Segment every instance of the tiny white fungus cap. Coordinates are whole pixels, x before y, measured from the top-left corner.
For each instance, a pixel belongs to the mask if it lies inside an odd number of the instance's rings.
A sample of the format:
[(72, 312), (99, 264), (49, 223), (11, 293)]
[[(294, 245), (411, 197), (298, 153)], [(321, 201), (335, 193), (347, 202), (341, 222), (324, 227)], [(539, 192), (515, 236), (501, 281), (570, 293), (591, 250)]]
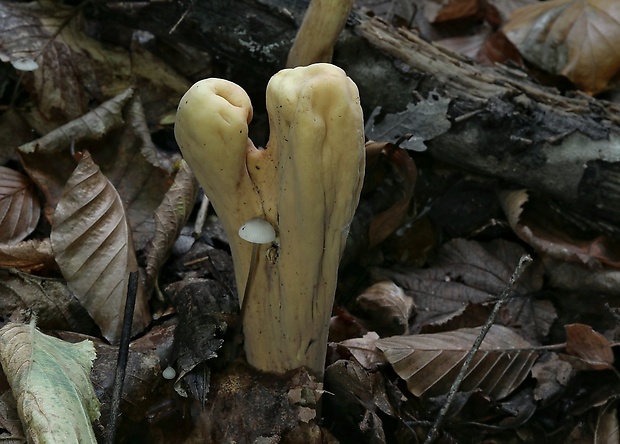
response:
[(256, 244), (265, 244), (273, 242), (276, 236), (273, 226), (267, 221), (261, 218), (252, 218), (240, 227), (238, 234), (245, 241)]
[(39, 67), (38, 63), (34, 60), (29, 58), (21, 58), (19, 59), (13, 60), (11, 63), (16, 70), (25, 71), (33, 71), (39, 68)]
[(167, 368), (163, 370), (162, 375), (164, 379), (170, 380), (175, 378), (176, 374), (176, 373), (175, 369), (169, 366)]

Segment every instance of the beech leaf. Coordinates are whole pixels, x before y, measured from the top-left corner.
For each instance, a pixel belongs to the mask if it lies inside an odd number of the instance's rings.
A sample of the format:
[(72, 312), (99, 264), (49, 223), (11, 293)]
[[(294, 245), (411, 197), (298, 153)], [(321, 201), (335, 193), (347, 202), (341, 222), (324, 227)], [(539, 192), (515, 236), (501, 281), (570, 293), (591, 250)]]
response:
[(504, 28), (505, 35), (519, 50), (524, 58), (550, 73), (565, 76), (580, 88), (592, 93), (596, 93), (606, 89), (610, 80), (620, 69), (620, 3), (616, 0), (553, 0), (524, 7), (515, 11)]
[(408, 329), (408, 322), (415, 309), (413, 301), (409, 296), (405, 295), (404, 291), (392, 282), (386, 281), (382, 281), (374, 284), (362, 292), (356, 299), (356, 306), (362, 313), (365, 320), (365, 324), (368, 329), (376, 332), (382, 336), (388, 336), (402, 334), (406, 334)]
[[(444, 333), (407, 336), (398, 336), (377, 340), (376, 345), (383, 353), (398, 375), (405, 380), (410, 391), (417, 396), (439, 396), (448, 392), (461, 367), (466, 356), (480, 332), (480, 328), (471, 328)], [(527, 376), (538, 355), (537, 351), (526, 341), (507, 327), (493, 325), (476, 353), (460, 388), (461, 391), (472, 391), (478, 389), (493, 399), (502, 399), (515, 390)]]
[(15, 312), (30, 310), (36, 315), (38, 327), (50, 330), (63, 330), (67, 329), (87, 333), (97, 332), (96, 326), (70, 290), (63, 279), (39, 277), (14, 269), (12, 270), (0, 270), (0, 316), (7, 318)]
[(13, 245), (0, 245), (0, 267), (5, 268), (17, 268), (26, 271), (38, 270), (42, 268), (50, 268), (54, 266), (54, 257), (51, 245), (50, 238), (44, 239), (36, 239), (24, 241)]
[(165, 195), (162, 202), (155, 212), (155, 236), (150, 242), (150, 249), (146, 260), (147, 288), (151, 288), (162, 263), (166, 260), (173, 245), (190, 215), (194, 205), (198, 189), (198, 183), (185, 161), (181, 161), (180, 168), (175, 177), (173, 184)]
[(566, 333), (567, 337), (566, 342), (566, 352), (581, 359), (592, 369), (598, 370), (611, 369), (614, 361), (614, 355), (609, 341), (601, 334), (593, 330), (590, 326), (582, 324), (571, 324), (565, 326)]
[(338, 347), (344, 349), (354, 357), (360, 365), (369, 370), (376, 370), (379, 364), (384, 364), (385, 360), (383, 354), (376, 348), (376, 342), (379, 338), (378, 334), (374, 332), (369, 332), (360, 338), (353, 338), (345, 340), (339, 343)]
[[(108, 340), (114, 343), (119, 339), (129, 272), (138, 270), (129, 227), (120, 196), (114, 187), (101, 172), (86, 151), (66, 185), (55, 212), (51, 234), (52, 247), (56, 255), (56, 260), (67, 283)], [(142, 331), (149, 321), (149, 312), (146, 299), (142, 293), (137, 298), (133, 324), (134, 332)]]
[(546, 403), (560, 395), (576, 372), (571, 365), (571, 364), (560, 358), (557, 353), (545, 352), (532, 367), (532, 376), (537, 382), (533, 394), (536, 401), (542, 401)]
[(360, 407), (372, 414), (373, 418), (364, 417), (369, 424), (360, 424), (360, 430), (368, 434), (363, 442), (370, 442), (375, 443), (386, 442), (383, 433), (382, 420), (374, 414), (382, 412), (390, 416), (395, 416), (395, 410), (392, 404), (395, 398), (390, 399), (384, 378), (380, 372), (366, 370), (359, 364), (354, 361), (339, 360), (327, 367), (325, 374), (325, 382), (334, 393), (329, 402), (348, 412), (357, 412)]
[(32, 321), (30, 324), (9, 323), (0, 330), (0, 362), (16, 400), (19, 415), (28, 437), (28, 442), (45, 443), (95, 443), (96, 439), (91, 424), (99, 415), (99, 403), (90, 380), (90, 373), (95, 355), (95, 350), (92, 342), (88, 341), (72, 344), (39, 332)]
[(153, 213), (161, 201), (163, 196), (170, 186), (171, 161), (157, 150), (151, 138), (141, 102), (129, 89), (115, 98), (104, 103), (89, 113), (66, 124), (36, 140), (18, 147), (24, 167), (46, 197), (45, 214), (50, 220), (66, 182), (75, 169), (75, 161), (69, 151), (72, 139), (75, 143), (75, 151), (88, 149), (96, 163), (127, 204), (126, 213), (133, 234), (135, 249), (142, 249), (154, 231)]
[[(429, 261), (429, 268), (403, 271), (385, 269), (373, 271), (373, 278), (377, 280), (391, 280), (413, 298), (415, 305), (418, 309), (417, 315), (409, 331), (415, 332), (429, 324), (445, 324), (446, 320), (460, 314), (466, 305), (492, 302), (507, 286), (516, 265), (525, 251), (520, 245), (501, 240), (483, 243), (461, 239), (454, 239), (441, 246), (436, 255)], [(540, 307), (539, 302), (525, 296), (540, 289), (542, 285), (542, 267), (538, 263), (527, 268), (513, 287), (514, 294), (520, 296), (511, 298), (503, 307), (501, 315), (503, 324), (517, 326), (522, 329), (522, 335), (530, 339), (535, 339), (546, 332), (556, 313), (549, 313), (549, 306)]]
[(0, 166), (0, 244), (15, 244), (22, 240), (35, 230), (40, 217), (40, 205), (31, 180), (26, 176), (18, 172), (6, 167)]

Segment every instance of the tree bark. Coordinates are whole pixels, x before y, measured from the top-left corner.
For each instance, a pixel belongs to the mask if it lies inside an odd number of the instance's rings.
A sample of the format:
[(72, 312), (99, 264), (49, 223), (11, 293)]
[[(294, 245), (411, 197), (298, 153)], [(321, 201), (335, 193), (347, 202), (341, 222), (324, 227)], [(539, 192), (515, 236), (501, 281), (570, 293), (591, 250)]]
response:
[(529, 80), (523, 72), (500, 66), (496, 68), (485, 67), (426, 42), (408, 30), (395, 30), (378, 20), (360, 22), (356, 29), (371, 45), (402, 62), (411, 70), (413, 79), (410, 86), (423, 96), (434, 90), (451, 99), (449, 114), (452, 124), (450, 130), (427, 143), (430, 153), (437, 158), (465, 169), (501, 179), (509, 184), (518, 185), (551, 197), (573, 208), (578, 213), (573, 218), (590, 228), (595, 228), (611, 234), (619, 234), (617, 223), (620, 219), (620, 160), (619, 111), (616, 105), (577, 93), (568, 98), (551, 88), (542, 87)]

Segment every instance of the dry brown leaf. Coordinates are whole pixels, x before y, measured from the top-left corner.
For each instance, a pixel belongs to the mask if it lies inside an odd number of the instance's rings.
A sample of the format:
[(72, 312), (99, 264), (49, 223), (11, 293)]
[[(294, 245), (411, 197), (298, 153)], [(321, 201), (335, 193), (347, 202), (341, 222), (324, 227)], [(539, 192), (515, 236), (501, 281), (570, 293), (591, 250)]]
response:
[[(122, 415), (129, 421), (138, 421), (145, 417), (147, 410), (153, 407), (157, 401), (159, 393), (157, 389), (165, 381), (162, 376), (161, 363), (171, 362), (173, 327), (156, 326), (146, 334), (138, 339), (132, 341), (129, 349), (125, 381), (123, 387)], [(62, 331), (57, 334), (67, 342), (76, 343), (86, 339), (91, 340), (94, 344), (97, 355), (92, 371), (91, 378), (100, 395), (102, 418), (109, 418), (110, 408), (118, 356), (118, 347), (106, 344), (99, 339), (70, 331)]]
[(497, 24), (501, 25), (508, 21), (513, 11), (519, 8), (538, 3), (538, 0), (486, 0), (488, 6), (497, 12), (498, 18)]
[[(353, 260), (363, 251), (367, 251), (369, 247), (376, 246), (401, 226), (407, 214), (413, 194), (413, 189), (417, 175), (415, 164), (407, 152), (390, 143), (368, 141), (365, 146), (367, 155), (366, 174), (361, 200), (354, 219), (351, 225), (349, 237), (341, 263), (341, 267)], [(382, 131), (390, 128), (382, 127)], [(386, 125), (393, 130), (392, 125)]]
[[(104, 336), (113, 343), (119, 340), (129, 272), (138, 270), (130, 232), (121, 199), (114, 187), (101, 172), (86, 151), (66, 185), (55, 212), (51, 235), (52, 247), (56, 255), (56, 260), (69, 286), (100, 328)], [(136, 303), (133, 324), (133, 332), (142, 332), (150, 320), (148, 305), (144, 294), (139, 294)]]
[(69, 148), (73, 142), (79, 150), (82, 143), (87, 144), (92, 149), (96, 142), (114, 130), (121, 127), (123, 123), (122, 111), (133, 94), (132, 90), (128, 90), (110, 100), (84, 115), (52, 131), (40, 138), (24, 144), (18, 148), (24, 167), (28, 173), (35, 181), (46, 198), (48, 217), (54, 211), (68, 177), (72, 174), (75, 163), (69, 152)]
[(232, 314), (238, 311), (238, 302), (222, 283), (212, 279), (200, 279), (188, 278), (181, 281), (176, 282), (166, 287), (165, 292), (175, 308), (179, 319), (179, 325), (175, 331), (175, 344), (177, 355), (177, 368), (180, 377), (191, 371), (192, 369), (217, 355), (224, 342), (223, 335), (231, 324), (233, 319)]
[(50, 238), (44, 239), (35, 239), (21, 242), (14, 245), (0, 245), (0, 267), (9, 268), (15, 268), (29, 272), (46, 268), (55, 268), (54, 254), (51, 247)]
[(388, 281), (382, 281), (374, 284), (362, 292), (356, 299), (356, 306), (361, 311), (361, 315), (365, 320), (364, 324), (368, 329), (376, 332), (381, 336), (389, 336), (403, 334), (407, 334), (408, 328), (409, 320), (413, 313), (415, 307), (412, 298), (406, 295), (402, 289), (392, 282)]
[[(437, 396), (447, 393), (459, 371), (466, 356), (480, 332), (480, 328), (456, 330), (452, 332), (435, 334), (407, 336), (398, 336), (377, 340), (376, 345), (384, 354), (398, 375), (405, 380), (410, 391), (417, 396)], [(476, 353), (460, 388), (461, 392), (479, 389), (493, 399), (502, 399), (515, 390), (527, 376), (538, 354), (531, 345), (510, 329), (502, 326), (493, 325)]]
[(590, 267), (580, 264), (558, 260), (548, 257), (543, 257), (543, 262), (550, 287), (574, 291), (583, 294), (594, 293), (611, 295), (616, 296), (620, 295), (620, 269), (609, 267)]
[(536, 401), (541, 401), (545, 404), (559, 395), (566, 387), (569, 381), (574, 376), (575, 371), (569, 363), (564, 361), (559, 358), (557, 353), (545, 352), (532, 368), (532, 376), (537, 382), (534, 392), (534, 397)]
[(173, 184), (165, 195), (163, 200), (155, 212), (155, 235), (149, 242), (150, 246), (146, 260), (146, 284), (148, 293), (153, 286), (159, 269), (168, 256), (171, 249), (192, 211), (198, 190), (198, 183), (186, 162), (181, 161), (179, 170), (176, 175)]
[(615, 444), (620, 442), (620, 424), (618, 418), (618, 400), (616, 399), (608, 403), (601, 409), (596, 423), (594, 440), (594, 444)]
[(425, 3), (424, 12), (425, 18), (431, 23), (439, 23), (454, 20), (469, 18), (481, 12), (481, 2), (478, 0), (430, 0)]
[(620, 3), (616, 0), (553, 0), (521, 8), (515, 11), (504, 28), (504, 32), (508, 38), (519, 50), (524, 58), (550, 73), (566, 76), (580, 88), (591, 93), (597, 93), (607, 88), (610, 80), (620, 69)]
[(544, 255), (557, 260), (585, 265), (592, 269), (600, 269), (601, 264), (609, 265), (620, 269), (620, 245), (616, 240), (604, 235), (598, 235), (587, 237), (580, 237), (571, 234), (568, 227), (556, 226), (551, 213), (545, 213), (546, 207), (544, 202), (532, 204), (527, 190), (512, 190), (499, 192), (499, 198), (510, 225), (516, 234), (524, 241)]
[(380, 243), (401, 226), (406, 216), (413, 195), (413, 191), (417, 174), (417, 170), (415, 164), (412, 159), (405, 150), (395, 148), (386, 150), (385, 161), (389, 163), (403, 183), (401, 190), (403, 194), (401, 198), (396, 201), (386, 210), (375, 215), (372, 219), (369, 228), (369, 247), (372, 248)]
[(154, 230), (153, 214), (170, 185), (171, 162), (159, 155), (151, 139), (140, 101), (131, 95), (130, 89), (89, 113), (53, 131), (39, 139), (20, 147), (20, 154), (25, 168), (46, 196), (46, 215), (51, 221), (53, 212), (67, 180), (73, 172), (76, 163), (69, 153), (70, 140), (74, 140), (77, 151), (87, 148), (97, 164), (122, 196), (123, 202), (127, 202), (127, 214), (132, 231), (136, 248), (142, 248), (151, 237)]
[(582, 324), (571, 324), (565, 326), (566, 334), (566, 352), (571, 355), (579, 358), (589, 367), (595, 370), (603, 370), (612, 368), (614, 360), (614, 355), (609, 341), (601, 334), (593, 330), (590, 326)]
[(438, 319), (432, 324), (427, 324), (421, 327), (420, 333), (425, 334), (445, 332), (465, 328), (474, 328), (484, 324), (488, 318), (493, 308), (494, 302), (489, 302), (485, 303), (468, 303), (458, 310), (447, 314), (445, 317)]
[(348, 339), (361, 337), (369, 331), (363, 326), (362, 321), (342, 307), (337, 305), (334, 308), (334, 312), (332, 317), (330, 320), (328, 342), (340, 342)]
[(0, 165), (0, 244), (7, 244), (12, 245), (21, 241), (34, 231), (40, 218), (40, 206), (38, 198), (33, 188), (33, 182), (26, 176), (16, 171)]
[(64, 329), (87, 333), (97, 332), (96, 326), (62, 279), (45, 278), (14, 270), (1, 270), (0, 275), (0, 316), (7, 318), (17, 311), (29, 310), (37, 316), (37, 323), (41, 328), (57, 330)]
[(136, 249), (142, 249), (146, 243), (152, 236), (155, 229), (153, 214), (161, 202), (163, 197), (170, 187), (172, 179), (173, 162), (159, 152), (153, 143), (144, 113), (144, 109), (141, 102), (137, 97), (128, 103), (124, 113), (126, 123), (119, 137), (118, 144), (113, 151), (103, 146), (93, 153), (94, 158), (101, 169), (127, 204), (126, 211)]
[(26, 442), (26, 439), (21, 422), (18, 415), (17, 404), (10, 390), (6, 390), (0, 397), (0, 428), (4, 429), (5, 431), (2, 436), (6, 443), (22, 443)]
[(376, 332), (369, 332), (361, 338), (354, 338), (343, 341), (338, 344), (338, 349), (343, 348), (349, 353), (367, 370), (376, 370), (379, 364), (382, 364), (386, 362), (382, 353), (380, 353), (375, 344), (379, 337)]
[[(325, 400), (329, 402), (336, 408), (351, 412), (352, 420), (358, 423), (360, 436), (349, 437), (350, 442), (366, 442), (379, 443), (386, 442), (382, 422), (377, 413), (381, 412), (394, 417), (396, 410), (392, 400), (399, 398), (392, 397), (381, 373), (368, 371), (355, 361), (340, 360), (327, 367), (325, 374), (325, 382), (329, 392), (334, 394)], [(359, 413), (360, 408), (363, 409), (363, 413)]]
[(381, 246), (381, 250), (387, 262), (403, 264), (403, 266), (418, 267), (422, 267), (427, 263), (429, 256), (432, 256), (438, 247), (439, 239), (438, 232), (441, 231), (435, 223), (427, 216), (422, 216), (404, 225), (383, 242)]
[(29, 115), (31, 123), (40, 134), (45, 134), (56, 127), (80, 116), (89, 111), (90, 103), (101, 103), (131, 86), (137, 86), (148, 111), (150, 124), (159, 124), (175, 110), (180, 98), (190, 85), (187, 80), (136, 42), (132, 45), (131, 53), (126, 49), (103, 44), (83, 32), (82, 9), (55, 2), (43, 2), (19, 3), (12, 2), (0, 4), (0, 60), (12, 62), (17, 68), (22, 60), (30, 62), (34, 70), (23, 73), (23, 83), (36, 107)]
[[(460, 239), (454, 239), (441, 246), (435, 257), (430, 260), (428, 268), (402, 271), (384, 270), (373, 270), (373, 277), (377, 280), (389, 279), (404, 289), (406, 293), (412, 297), (418, 310), (415, 320), (410, 327), (410, 332), (416, 332), (425, 325), (443, 322), (453, 314), (460, 313), (463, 307), (469, 303), (478, 303), (493, 302), (507, 286), (511, 276), (521, 256), (525, 251), (520, 245), (499, 240), (487, 243), (482, 243)], [(541, 331), (534, 319), (538, 320), (537, 305), (532, 299), (525, 296), (542, 288), (542, 267), (538, 264), (534, 264), (527, 268), (512, 290), (517, 297), (512, 297), (505, 305), (500, 316), (503, 324), (518, 326), (522, 329), (524, 337), (531, 339), (540, 337), (546, 330)], [(548, 319), (548, 313), (543, 316)]]
[(617, 240), (602, 234), (583, 233), (579, 228), (571, 225), (549, 208), (548, 202), (535, 197), (531, 198), (526, 190), (499, 191), (498, 197), (511, 227), (518, 236), (540, 253), (548, 281), (552, 287), (582, 292), (592, 292), (616, 295), (620, 293), (620, 244)]
[(34, 60), (39, 65), (37, 69), (25, 73), (24, 82), (44, 120), (48, 121), (52, 127), (83, 115), (89, 110), (89, 102), (94, 99), (100, 102), (119, 93), (128, 87), (131, 73), (128, 55), (123, 51), (115, 51), (82, 33), (80, 29), (77, 10), (72, 7), (52, 2), (8, 3), (4, 2), (0, 4), (0, 14), (3, 18), (0, 27), (0, 58), (14, 62), (20, 59)]
[(489, 35), (483, 43), (476, 54), (475, 59), (480, 63), (490, 66), (494, 66), (497, 64), (503, 64), (507, 65), (511, 63), (516, 66), (524, 67), (525, 66), (522, 58), (518, 50), (506, 37), (502, 32), (496, 32)]

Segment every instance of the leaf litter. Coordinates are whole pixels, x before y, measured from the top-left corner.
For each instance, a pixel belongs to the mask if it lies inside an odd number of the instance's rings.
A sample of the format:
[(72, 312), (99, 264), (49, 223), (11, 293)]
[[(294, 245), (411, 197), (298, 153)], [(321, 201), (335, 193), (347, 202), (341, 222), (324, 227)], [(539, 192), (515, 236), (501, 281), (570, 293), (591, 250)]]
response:
[(579, 87), (590, 93), (598, 93), (608, 88), (610, 81), (620, 70), (620, 25), (620, 4), (614, 0), (555, 0), (534, 4), (516, 10), (502, 30), (526, 59), (552, 74), (563, 75)]
[[(46, 2), (37, 5), (3, 4), (4, 30), (25, 39), (0, 40), (0, 57), (25, 71), (22, 82), (31, 105), (2, 115), (21, 131), (12, 143), (20, 155), (3, 148), (2, 155), (25, 171), (45, 198), (42, 220), (18, 225), (26, 230), (0, 242), (0, 297), (2, 318), (19, 318), (23, 310), (34, 310), (45, 329), (71, 330), (116, 341), (124, 275), (138, 263), (146, 269), (146, 292), (142, 294), (135, 331), (144, 335), (133, 342), (129, 360), (134, 360), (125, 410), (128, 422), (166, 437), (166, 422), (192, 429), (189, 411), (216, 398), (219, 417), (230, 421), (228, 389), (237, 385), (239, 399), (251, 392), (255, 405), (275, 405), (282, 401), (260, 391), (279, 384), (266, 378), (262, 387), (244, 370), (227, 366), (226, 355), (237, 307), (226, 239), (212, 214), (203, 233), (197, 234), (188, 251), (176, 252), (171, 248), (191, 214), (197, 186), (183, 166), (174, 170), (175, 159), (153, 144), (153, 129), (168, 122), (176, 102), (189, 83), (142, 47), (126, 50), (102, 48), (80, 30), (81, 11), (70, 6), (53, 8)], [(474, 359), (450, 413), (443, 438), (482, 436), (541, 437), (539, 416), (569, 443), (585, 436), (604, 441), (617, 435), (617, 383), (609, 374), (614, 372), (614, 331), (596, 331), (586, 324), (557, 325), (557, 288), (613, 290), (614, 252), (600, 243), (586, 251), (609, 269), (592, 271), (598, 282), (575, 279), (574, 269), (565, 270), (566, 258), (553, 253), (578, 244), (570, 235), (543, 251), (538, 238), (523, 236), (524, 227), (541, 232), (527, 211), (519, 212), (511, 227), (520, 239), (504, 234), (507, 240), (439, 239), (451, 220), (431, 220), (417, 214), (414, 184), (428, 172), (425, 143), (450, 130), (449, 100), (437, 94), (410, 104), (405, 111), (372, 121), (369, 132), (385, 161), (383, 174), (374, 175), (366, 188), (381, 205), (362, 204), (357, 222), (361, 239), (348, 262), (358, 268), (355, 286), (349, 283), (350, 272), (343, 270), (342, 291), (355, 293), (331, 320), (339, 342), (331, 345), (325, 380), (329, 394), (324, 405), (333, 433), (367, 442), (410, 442), (424, 438), (426, 424), (441, 407), (453, 378), (525, 249), (536, 251), (541, 259), (522, 276)], [(469, 20), (480, 16), (494, 25), (506, 23), (509, 12), (529, 1), (494, 2), (474, 11), (457, 2), (434, 2), (434, 9), (418, 15), (403, 4), (377, 6), (377, 11), (406, 11), (406, 20)], [(102, 400), (109, 393), (117, 348), (95, 337), (99, 357), (92, 376)], [(404, 227), (424, 227), (424, 252), (400, 261), (421, 243), (401, 244), (399, 254), (381, 256), (380, 248), (397, 245)], [(295, 405), (281, 423), (312, 419), (297, 386), (287, 390)], [(605, 88), (614, 63), (610, 59), (605, 71), (584, 87), (589, 92)], [(75, 179), (86, 170), (93, 173), (103, 192), (81, 187)], [(579, 387), (595, 388), (588, 374), (598, 373), (600, 390), (572, 399)], [(109, 297), (116, 302), (108, 313), (88, 306), (89, 296), (101, 303)], [(147, 307), (147, 297), (160, 281), (165, 283), (161, 298)], [(71, 60), (76, 71), (51, 70), (54, 60)], [(103, 216), (91, 226), (83, 216), (91, 204)], [(179, 370), (177, 380), (167, 383), (160, 373), (169, 366)], [(58, 334), (71, 343), (82, 339), (82, 335), (65, 331)], [(589, 428), (566, 425), (566, 418), (585, 421)], [(251, 409), (234, 411), (238, 420), (253, 416)], [(41, 31), (31, 46), (23, 46), (33, 30)], [(135, 75), (141, 80), (133, 91), (128, 80)], [(77, 167), (71, 149), (84, 154)], [(480, 33), (478, 42), (488, 42), (493, 36)], [(32, 129), (42, 137), (27, 142)], [(95, 87), (83, 90), (82, 78)], [(10, 217), (19, 218), (20, 211), (8, 210)], [(103, 268), (90, 268), (89, 261), (100, 263)], [(569, 2), (546, 2), (550, 8)], [(114, 251), (123, 259), (116, 265)], [(50, 96), (50, 84), (59, 94)], [(248, 431), (236, 431), (235, 440)]]

